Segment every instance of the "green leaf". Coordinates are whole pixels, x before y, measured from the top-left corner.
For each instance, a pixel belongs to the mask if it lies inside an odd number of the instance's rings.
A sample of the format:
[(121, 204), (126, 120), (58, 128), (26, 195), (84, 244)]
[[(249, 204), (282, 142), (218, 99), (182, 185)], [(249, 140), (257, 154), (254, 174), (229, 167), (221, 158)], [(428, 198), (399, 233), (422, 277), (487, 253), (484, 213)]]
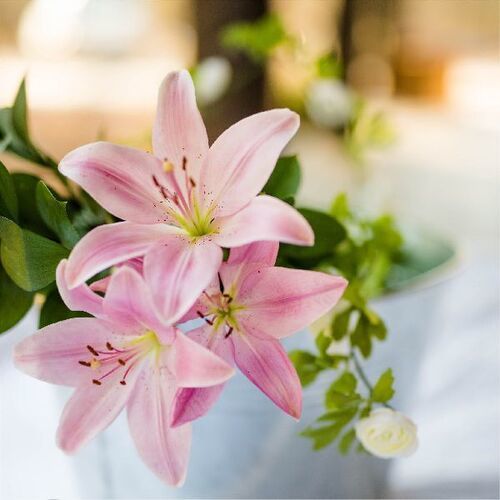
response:
[(350, 372), (346, 371), (340, 377), (335, 380), (331, 386), (332, 389), (345, 395), (351, 395), (355, 392), (357, 384), (357, 380), (355, 376)]
[(346, 455), (349, 451), (353, 443), (356, 436), (356, 434), (354, 428), (352, 428), (343, 435), (339, 442), (339, 446), (338, 447), (341, 454)]
[(0, 164), (0, 214), (17, 222), (18, 212), (17, 196), (16, 194), (14, 184), (10, 174), (1, 161)]
[(18, 200), (19, 212), (18, 222), (21, 227), (46, 237), (53, 238), (54, 234), (49, 229), (44, 222), (38, 210), (36, 191), (39, 180), (39, 178), (25, 173), (15, 173), (11, 175), (14, 184)]
[(299, 376), (302, 386), (304, 387), (313, 383), (316, 378), (323, 368), (317, 365), (315, 356), (307, 351), (295, 350), (287, 354), (295, 367)]
[(315, 235), (315, 244), (311, 247), (302, 247), (284, 244), (280, 246), (280, 253), (285, 257), (293, 261), (299, 267), (305, 263), (308, 268), (308, 260), (318, 261), (325, 257), (333, 254), (334, 249), (346, 236), (346, 232), (342, 225), (333, 217), (326, 213), (311, 209), (302, 208), (298, 210), (306, 219), (310, 223)]
[(339, 409), (356, 407), (361, 400), (361, 397), (355, 392), (357, 384), (357, 380), (353, 374), (349, 372), (345, 372), (331, 384), (325, 395), (325, 406), (329, 409), (335, 410)]
[(393, 387), (394, 379), (392, 369), (388, 369), (384, 371), (376, 383), (373, 389), (371, 396), (372, 400), (380, 403), (384, 403), (388, 401), (393, 397), (395, 392)]
[(42, 181), (39, 181), (36, 190), (36, 199), (39, 212), (42, 218), (46, 224), (54, 233), (58, 235), (63, 245), (69, 249), (73, 248), (80, 238), (80, 236), (69, 220), (66, 209), (67, 202), (62, 202), (56, 199), (50, 190)]
[(333, 442), (342, 430), (345, 424), (341, 421), (335, 423), (331, 425), (321, 427), (305, 429), (301, 434), (303, 436), (309, 438), (313, 440), (313, 450), (319, 450), (327, 446)]
[(33, 300), (33, 294), (18, 287), (9, 277), (0, 264), (0, 333), (7, 331), (20, 321), (31, 307)]
[(352, 345), (358, 347), (363, 357), (367, 358), (370, 356), (372, 348), (372, 343), (370, 333), (370, 323), (366, 315), (360, 314), (355, 328), (351, 336), (351, 341)]
[(315, 340), (315, 344), (321, 357), (327, 357), (327, 351), (331, 343), (332, 339), (331, 337), (327, 335), (323, 332), (320, 332), (316, 335)]
[(341, 78), (343, 70), (342, 65), (338, 57), (333, 54), (326, 54), (316, 59), (316, 72), (318, 77), (323, 78), (332, 78), (336, 79)]
[(57, 289), (53, 289), (47, 296), (45, 301), (41, 309), (39, 321), (39, 328), (42, 328), (51, 324), (68, 319), (78, 317), (89, 317), (90, 315), (84, 312), (76, 311), (72, 311), (67, 308), (60, 296)]
[(334, 339), (338, 341), (345, 337), (348, 333), (348, 331), (351, 314), (353, 309), (350, 307), (340, 313), (335, 315), (332, 322), (332, 335)]
[(336, 197), (332, 203), (330, 210), (330, 214), (335, 217), (341, 221), (351, 217), (351, 214), (348, 202), (346, 193), (339, 193)]
[(270, 14), (252, 22), (239, 22), (231, 24), (224, 28), (221, 34), (221, 42), (224, 47), (241, 51), (257, 63), (262, 63), (271, 53), (276, 47), (291, 40), (291, 37), (287, 34), (279, 17), (273, 14)]
[(19, 87), (14, 103), (12, 107), (12, 120), (14, 128), (18, 135), (22, 140), (28, 144), (30, 143), (28, 128), (27, 112), (26, 95), (26, 88), (25, 79), (23, 79)]
[(296, 156), (287, 156), (279, 158), (279, 159), (269, 179), (263, 189), (263, 192), (267, 194), (278, 198), (284, 200), (295, 197), (299, 188), (301, 181), (301, 170), (300, 165)]
[(68, 257), (68, 251), (61, 245), (39, 235), (23, 229), (5, 217), (0, 217), (1, 259), (5, 270), (12, 280), (20, 287), (27, 291), (35, 291), (43, 288), (55, 280), (55, 270), (61, 259)]

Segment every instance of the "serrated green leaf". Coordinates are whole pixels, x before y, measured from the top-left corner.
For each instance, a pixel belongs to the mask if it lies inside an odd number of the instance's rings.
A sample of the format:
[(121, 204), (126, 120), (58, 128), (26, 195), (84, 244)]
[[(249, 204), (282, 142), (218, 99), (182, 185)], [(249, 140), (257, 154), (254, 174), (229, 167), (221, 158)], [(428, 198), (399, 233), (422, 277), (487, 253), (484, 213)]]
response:
[(295, 350), (288, 353), (288, 355), (298, 373), (302, 386), (305, 387), (313, 383), (316, 378), (323, 368), (316, 364), (316, 357), (312, 354), (306, 351)]
[(23, 229), (5, 217), (0, 217), (1, 258), (4, 269), (13, 281), (24, 290), (29, 291), (40, 290), (54, 281), (56, 267), (62, 259), (68, 256), (68, 251), (64, 247), (57, 243), (32, 232)]
[(339, 442), (339, 446), (338, 447), (341, 454), (346, 455), (349, 451), (356, 437), (356, 434), (354, 428), (352, 428), (344, 434), (341, 438)]
[(7, 331), (18, 323), (24, 316), (31, 307), (33, 300), (33, 294), (18, 287), (9, 277), (0, 264), (0, 333)]
[(312, 439), (313, 443), (313, 450), (319, 450), (327, 446), (333, 442), (342, 430), (345, 424), (342, 422), (337, 422), (333, 424), (326, 426), (314, 428), (309, 428), (305, 430), (300, 434), (303, 436)]
[(38, 210), (46, 225), (57, 235), (64, 246), (69, 249), (73, 248), (80, 238), (80, 236), (69, 220), (66, 209), (67, 202), (62, 202), (56, 199), (47, 186), (40, 180), (36, 189), (36, 198)]
[(72, 311), (67, 308), (60, 296), (57, 289), (53, 289), (47, 296), (40, 312), (39, 324), (39, 328), (42, 328), (51, 324), (68, 319), (78, 317), (89, 317), (90, 315), (84, 312), (76, 311)]
[(393, 397), (395, 392), (393, 386), (394, 382), (394, 378), (393, 374), (392, 369), (388, 369), (382, 373), (375, 385), (372, 392), (371, 397), (372, 400), (381, 403), (385, 403)]
[(351, 314), (353, 310), (350, 307), (340, 313), (335, 315), (332, 322), (332, 335), (334, 340), (340, 340), (346, 336), (349, 332), (349, 328), (348, 330)]
[(18, 214), (18, 208), (17, 197), (13, 181), (10, 174), (2, 162), (0, 162), (0, 214), (17, 222)]
[(345, 371), (335, 380), (331, 386), (334, 390), (341, 393), (345, 395), (351, 395), (355, 392), (357, 385), (357, 380), (355, 376), (351, 372)]
[(296, 156), (287, 156), (279, 158), (279, 159), (269, 179), (263, 189), (263, 192), (269, 195), (276, 197), (285, 201), (294, 198), (299, 188), (301, 181), (301, 170), (300, 165)]

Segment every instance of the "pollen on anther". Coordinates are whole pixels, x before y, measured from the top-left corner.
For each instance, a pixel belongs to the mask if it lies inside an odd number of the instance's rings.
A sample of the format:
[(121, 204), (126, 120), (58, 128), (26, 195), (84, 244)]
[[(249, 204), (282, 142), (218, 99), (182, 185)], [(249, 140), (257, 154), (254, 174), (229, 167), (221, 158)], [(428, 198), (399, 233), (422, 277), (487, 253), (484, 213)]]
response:
[(83, 366), (90, 367), (91, 365), (91, 363), (90, 362), (82, 361), (78, 361), (79, 364)]
[(110, 344), (112, 343), (108, 342), (106, 344), (106, 348), (109, 350), (114, 350), (114, 347)]
[(121, 380), (120, 383), (122, 385), (126, 385), (126, 381), (125, 380)]
[(93, 384), (98, 385), (102, 385), (102, 384), (99, 380), (95, 379), (93, 379), (92, 382)]
[(118, 363), (123, 366), (127, 363), (122, 359), (118, 359)]
[(99, 356), (99, 354), (92, 346), (88, 345), (86, 346), (89, 351), (95, 356)]

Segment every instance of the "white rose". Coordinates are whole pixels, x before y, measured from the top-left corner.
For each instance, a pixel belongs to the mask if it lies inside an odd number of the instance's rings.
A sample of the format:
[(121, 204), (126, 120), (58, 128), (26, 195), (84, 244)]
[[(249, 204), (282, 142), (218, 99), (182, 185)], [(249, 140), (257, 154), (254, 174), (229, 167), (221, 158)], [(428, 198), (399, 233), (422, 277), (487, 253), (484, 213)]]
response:
[(194, 82), (197, 100), (200, 105), (208, 105), (218, 100), (227, 90), (230, 84), (232, 76), (232, 69), (228, 60), (222, 57), (208, 57), (199, 63), (194, 74)]
[(362, 419), (355, 425), (356, 435), (358, 439), (367, 451), (378, 457), (382, 458), (405, 457), (410, 455), (416, 451), (418, 445), (417, 432), (417, 427), (413, 422), (401, 413), (387, 408), (380, 408), (372, 411), (368, 417)]
[(345, 125), (352, 116), (354, 104), (352, 95), (346, 86), (340, 80), (332, 79), (320, 79), (313, 82), (310, 86), (307, 93), (305, 105), (307, 113), (312, 122), (322, 127), (333, 128)]

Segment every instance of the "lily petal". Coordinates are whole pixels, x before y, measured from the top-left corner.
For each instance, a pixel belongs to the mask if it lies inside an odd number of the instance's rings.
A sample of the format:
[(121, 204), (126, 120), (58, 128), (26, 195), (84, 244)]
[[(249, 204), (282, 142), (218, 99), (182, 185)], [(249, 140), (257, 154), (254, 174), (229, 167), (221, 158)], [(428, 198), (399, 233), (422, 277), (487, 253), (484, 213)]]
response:
[(261, 191), (271, 173), (282, 150), (296, 132), (299, 126), (299, 118), (297, 114), (287, 109), (276, 109), (255, 114), (238, 122), (225, 131), (214, 143), (209, 150), (208, 157), (202, 168), (201, 177), (201, 186), (206, 198), (206, 207), (214, 203), (216, 207), (214, 215), (225, 216), (232, 214), (244, 207), (249, 201)]
[(156, 475), (169, 484), (176, 486), (182, 486), (186, 476), (191, 440), (191, 425), (185, 425), (174, 429), (169, 426), (172, 399), (175, 392), (175, 380), (166, 368), (152, 365), (143, 371), (128, 404), (128, 418), (130, 431), (140, 456)]
[(59, 264), (56, 270), (56, 281), (59, 293), (63, 301), (68, 308), (73, 311), (83, 311), (98, 317), (102, 315), (102, 305), (103, 299), (88, 286), (84, 283), (72, 289), (68, 288), (65, 275), (66, 272), (67, 260), (63, 259)]
[(331, 309), (339, 300), (348, 284), (344, 278), (319, 272), (275, 267), (267, 267), (248, 275), (241, 286), (238, 299), (246, 306), (239, 316), (249, 330), (263, 331), (276, 338), (281, 338), (297, 332), (306, 327)]
[(144, 255), (153, 244), (171, 235), (179, 232), (178, 228), (164, 224), (157, 224), (145, 225), (126, 222), (103, 225), (92, 230), (79, 241), (71, 253), (66, 268), (66, 281), (69, 288), (73, 288), (82, 283), (94, 275), (114, 265), (134, 257)]
[(89, 379), (89, 384), (77, 388), (63, 410), (56, 438), (58, 446), (67, 453), (74, 453), (112, 423), (125, 406), (129, 398), (140, 370), (131, 370), (127, 380), (127, 385), (118, 384), (121, 377), (119, 372), (110, 375), (102, 385), (93, 385)]
[(127, 329), (136, 330), (150, 329), (161, 335), (163, 341), (171, 343), (174, 339), (175, 335), (171, 328), (166, 328), (161, 322), (156, 311), (150, 289), (146, 285), (142, 277), (134, 270), (128, 267), (123, 266), (112, 275), (103, 303), (103, 311), (110, 321)]
[(163, 315), (166, 322), (172, 324), (184, 315), (194, 303), (200, 294), (207, 286), (217, 271), (222, 260), (222, 249), (209, 241), (200, 240), (193, 242), (182, 236), (176, 235), (154, 246), (147, 254), (144, 261), (144, 274), (146, 281), (150, 286), (158, 308)]
[(204, 124), (196, 103), (194, 85), (188, 71), (171, 72), (164, 80), (160, 88), (156, 118), (153, 129), (153, 149), (155, 156), (163, 161), (168, 160), (174, 168), (172, 172), (178, 187), (179, 185), (185, 193), (185, 173), (182, 168), (185, 157), (187, 174), (198, 181), (201, 165), (208, 152), (208, 138)]
[(173, 354), (174, 371), (178, 387), (208, 387), (222, 383), (228, 380), (234, 374), (234, 370), (228, 363), (205, 347), (191, 339), (179, 330), (176, 337)]
[(240, 246), (257, 241), (277, 241), (300, 245), (312, 245), (314, 241), (314, 233), (305, 218), (295, 209), (279, 199), (265, 195), (256, 197), (244, 208), (232, 216), (219, 219), (219, 234), (213, 240), (222, 246), (230, 248)]
[(228, 264), (260, 264), (264, 266), (274, 266), (277, 256), (279, 248), (279, 243), (275, 241), (259, 241), (244, 246), (232, 248), (229, 255)]
[(88, 359), (89, 354), (86, 345), (103, 344), (103, 339), (116, 340), (117, 345), (124, 338), (110, 331), (110, 325), (103, 321), (93, 318), (72, 318), (45, 327), (16, 345), (14, 352), (14, 360), (16, 367), (31, 376), (47, 382), (61, 385), (76, 386), (89, 380), (89, 368), (81, 365), (79, 361)]
[(159, 181), (166, 182), (160, 161), (152, 155), (135, 149), (103, 142), (97, 142), (80, 147), (67, 154), (60, 163), (59, 170), (66, 176), (78, 184), (109, 212), (121, 219), (139, 223), (157, 223), (170, 221), (164, 208), (165, 201), (154, 181), (154, 176)]
[[(172, 419), (171, 426), (176, 427), (192, 421), (205, 415), (215, 403), (218, 399), (226, 384), (222, 383), (214, 386), (203, 388), (183, 388), (178, 390), (173, 402)], [(221, 335), (214, 335), (211, 327), (205, 325), (185, 334), (202, 346), (209, 349), (215, 354), (226, 361), (231, 367), (234, 363), (234, 355), (231, 339), (226, 339)]]
[(285, 351), (279, 341), (269, 338), (265, 340), (243, 332), (232, 336), (236, 364), (246, 377), (271, 399), (278, 407), (296, 419), (300, 418), (302, 407), (302, 388), (297, 374)]

